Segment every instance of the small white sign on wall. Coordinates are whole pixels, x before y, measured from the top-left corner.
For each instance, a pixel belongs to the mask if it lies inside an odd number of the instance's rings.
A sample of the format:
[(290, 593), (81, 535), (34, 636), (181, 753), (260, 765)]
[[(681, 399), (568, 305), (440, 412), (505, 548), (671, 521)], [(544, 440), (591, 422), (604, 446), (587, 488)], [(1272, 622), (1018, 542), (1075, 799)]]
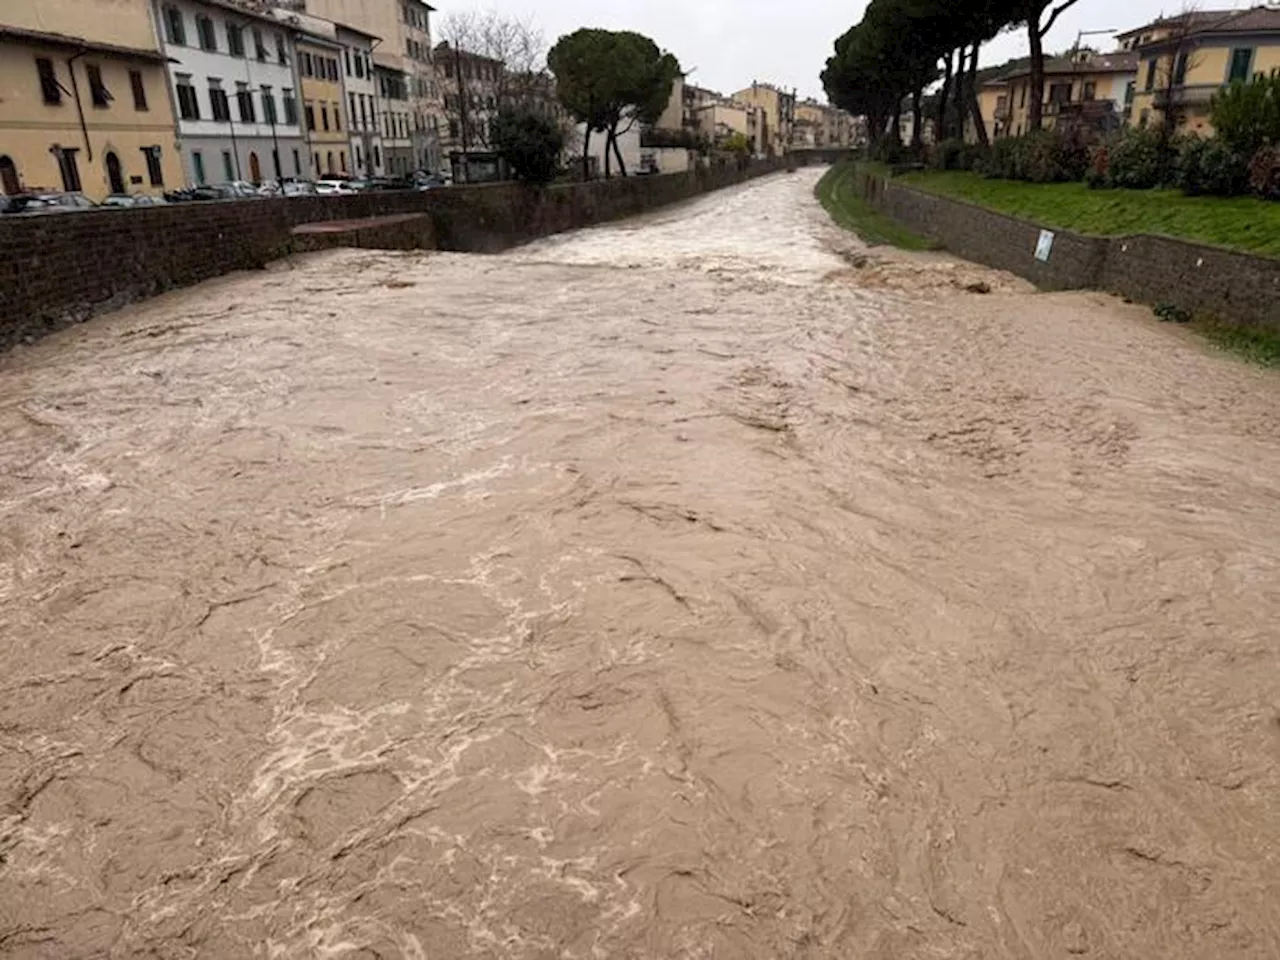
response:
[(1035, 258), (1042, 263), (1047, 263), (1050, 259), (1056, 234), (1047, 230), (1041, 230), (1035, 252)]

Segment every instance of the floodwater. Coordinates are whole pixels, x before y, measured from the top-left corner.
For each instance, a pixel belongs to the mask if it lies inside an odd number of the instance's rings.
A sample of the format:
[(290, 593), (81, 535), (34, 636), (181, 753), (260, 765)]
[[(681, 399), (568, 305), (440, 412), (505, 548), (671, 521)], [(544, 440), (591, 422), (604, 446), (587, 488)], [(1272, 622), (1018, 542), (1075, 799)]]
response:
[(7, 958), (909, 958), (1277, 958), (1280, 937), (1280, 381), (1106, 296), (1035, 294), (1018, 280), (941, 258), (869, 254), (827, 224), (812, 198), (816, 170), (767, 179), (644, 219), (552, 239), (500, 257), (349, 251), (312, 255), (156, 299), (0, 357), (0, 956)]

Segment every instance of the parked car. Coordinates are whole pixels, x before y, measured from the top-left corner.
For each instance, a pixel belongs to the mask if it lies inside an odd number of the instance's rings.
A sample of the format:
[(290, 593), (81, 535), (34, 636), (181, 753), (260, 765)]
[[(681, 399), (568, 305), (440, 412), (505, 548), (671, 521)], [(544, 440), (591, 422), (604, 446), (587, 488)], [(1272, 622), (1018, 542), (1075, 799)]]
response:
[(324, 178), (315, 182), (316, 193), (320, 195), (340, 195), (353, 194), (358, 191), (352, 187), (352, 182), (345, 179)]
[(256, 198), (260, 196), (258, 187), (248, 181), (240, 180), (234, 180), (215, 185), (223, 194), (225, 198)]
[(126, 208), (159, 205), (166, 204), (165, 198), (142, 194), (111, 194), (103, 200), (101, 206), (108, 207)]
[(80, 193), (72, 192), (50, 192), (20, 194), (9, 198), (5, 215), (36, 215), (70, 213), (96, 209), (98, 205)]
[(437, 175), (419, 175), (414, 178), (412, 182), (413, 189), (420, 191), (424, 191), (443, 188), (448, 186), (448, 182), (444, 177)]
[(312, 196), (318, 193), (316, 184), (305, 180), (292, 180), (290, 181), (284, 181), (282, 185), (282, 194), (287, 197), (308, 196)]

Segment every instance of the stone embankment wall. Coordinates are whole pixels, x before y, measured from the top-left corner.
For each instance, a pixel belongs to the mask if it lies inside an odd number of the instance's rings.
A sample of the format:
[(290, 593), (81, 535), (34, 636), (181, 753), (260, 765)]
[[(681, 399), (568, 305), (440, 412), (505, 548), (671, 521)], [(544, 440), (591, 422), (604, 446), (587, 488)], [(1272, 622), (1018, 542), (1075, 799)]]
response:
[(937, 241), (952, 252), (967, 259), (1020, 275), (1046, 289), (1098, 289), (1150, 304), (1167, 303), (1236, 323), (1280, 327), (1280, 260), (1242, 254), (1207, 245), (1152, 235), (1101, 237), (1055, 229), (1048, 261), (1037, 260), (1036, 251), (1044, 226), (1002, 214), (963, 201), (931, 194), (877, 175), (860, 174), (863, 195), (872, 206), (921, 235)]
[(340, 196), (210, 202), (36, 217), (0, 217), (0, 349), (151, 295), (242, 269), (262, 268), (267, 262), (315, 244), (292, 235), (295, 227), (305, 223), (407, 214), (430, 214), (428, 231), (410, 218), (382, 230), (390, 247), (422, 246), (422, 236), (431, 237), (437, 250), (492, 253), (550, 234), (634, 215), (783, 169), (781, 161), (759, 161), (743, 167), (726, 166), (660, 176), (634, 177), (532, 189), (513, 183), (451, 188), (425, 192), (388, 192)]

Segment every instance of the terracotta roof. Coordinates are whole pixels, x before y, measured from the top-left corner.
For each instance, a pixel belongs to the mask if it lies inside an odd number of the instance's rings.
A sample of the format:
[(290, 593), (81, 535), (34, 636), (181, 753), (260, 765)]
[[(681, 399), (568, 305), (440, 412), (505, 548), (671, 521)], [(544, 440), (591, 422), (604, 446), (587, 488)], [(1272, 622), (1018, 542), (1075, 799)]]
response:
[(1136, 36), (1146, 31), (1166, 27), (1197, 34), (1216, 33), (1247, 33), (1280, 30), (1280, 7), (1261, 6), (1243, 10), (1197, 11), (1156, 20), (1139, 28), (1117, 35), (1121, 39)]
[[(1046, 76), (1056, 75), (1114, 73), (1136, 73), (1139, 62), (1139, 54), (1133, 51), (1122, 51), (1103, 54), (1092, 54), (1086, 59), (1079, 61), (1064, 57), (1045, 60), (1044, 71)], [(988, 83), (1002, 82), (1029, 75), (1030, 71), (1029, 66), (1014, 70)]]

